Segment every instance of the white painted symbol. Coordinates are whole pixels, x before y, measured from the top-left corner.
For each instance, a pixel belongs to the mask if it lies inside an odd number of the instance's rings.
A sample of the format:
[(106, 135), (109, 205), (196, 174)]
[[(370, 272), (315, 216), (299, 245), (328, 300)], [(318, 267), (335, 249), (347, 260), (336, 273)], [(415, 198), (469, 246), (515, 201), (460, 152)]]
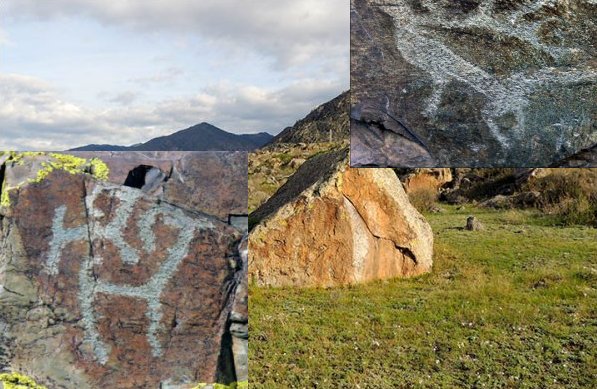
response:
[[(97, 322), (93, 307), (94, 300), (98, 293), (138, 298), (146, 301), (148, 306), (146, 315), (149, 320), (149, 327), (146, 335), (154, 357), (162, 356), (162, 348), (157, 336), (162, 318), (160, 297), (165, 286), (189, 251), (190, 244), (197, 231), (215, 227), (208, 218), (200, 216), (191, 218), (178, 208), (162, 203), (159, 207), (155, 206), (143, 214), (136, 223), (147, 255), (155, 250), (155, 235), (153, 229), (157, 217), (161, 215), (164, 223), (178, 229), (178, 237), (172, 246), (167, 249), (167, 256), (156, 273), (144, 284), (139, 286), (117, 285), (96, 279), (93, 274), (93, 264), (103, 260), (91, 254), (83, 257), (79, 275), (79, 288), (78, 295), (85, 335), (84, 342), (90, 344), (97, 359), (102, 364), (106, 364), (111, 349), (101, 338), (97, 328)], [(135, 205), (143, 194), (135, 189), (98, 185), (85, 199), (88, 215), (89, 224), (70, 228), (64, 228), (64, 221), (67, 209), (64, 205), (56, 208), (52, 228), (53, 235), (46, 263), (46, 272), (50, 275), (59, 274), (59, 264), (62, 250), (70, 243), (77, 241), (87, 241), (91, 244), (96, 239), (112, 242), (118, 250), (123, 264), (139, 264), (143, 259), (139, 252), (125, 241), (123, 237), (125, 229)], [(93, 205), (100, 192), (119, 200), (119, 206), (110, 222), (105, 225), (95, 221), (105, 215)], [(168, 209), (168, 214), (164, 213), (163, 209)]]

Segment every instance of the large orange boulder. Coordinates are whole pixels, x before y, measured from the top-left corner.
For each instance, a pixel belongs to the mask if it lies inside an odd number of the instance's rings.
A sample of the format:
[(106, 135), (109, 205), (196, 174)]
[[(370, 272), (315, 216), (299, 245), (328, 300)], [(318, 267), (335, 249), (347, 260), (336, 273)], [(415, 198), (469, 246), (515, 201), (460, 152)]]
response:
[(429, 271), (432, 265), (433, 237), (430, 226), (410, 203), (399, 180), (392, 169), (352, 169), (348, 167), (348, 153), (346, 149), (317, 156), (309, 160), (265, 203), (250, 215), (251, 230), (249, 244), (249, 278), (258, 285), (287, 286), (329, 286), (416, 275)]

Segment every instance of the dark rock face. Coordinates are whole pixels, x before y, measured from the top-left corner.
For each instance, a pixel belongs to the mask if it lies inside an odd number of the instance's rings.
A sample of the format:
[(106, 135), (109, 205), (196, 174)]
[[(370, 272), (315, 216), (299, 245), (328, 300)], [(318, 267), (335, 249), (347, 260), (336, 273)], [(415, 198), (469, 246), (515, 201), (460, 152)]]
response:
[(339, 142), (348, 140), (349, 136), (349, 122), (348, 118), (349, 106), (349, 97), (350, 93), (347, 91), (335, 98), (321, 105), (308, 114), (306, 117), (296, 122), (294, 126), (285, 129), (271, 140), (270, 144), (291, 143), (308, 143)]
[(591, 167), (597, 166), (597, 144), (593, 146), (593, 147), (581, 150), (581, 151), (563, 160), (557, 162), (552, 165), (552, 167), (573, 168), (578, 168)]
[(70, 154), (86, 158), (98, 157), (107, 164), (110, 170), (108, 180), (113, 183), (135, 187), (166, 201), (186, 208), (200, 211), (216, 216), (223, 221), (228, 221), (230, 215), (246, 215), (248, 198), (247, 186), (248, 164), (248, 153), (244, 152), (71, 152)]
[(431, 167), (436, 166), (500, 167), (515, 166), (546, 166), (597, 144), (596, 105), (597, 97), (596, 42), (594, 37), (597, 3), (586, 0), (559, 1), (493, 0), (428, 1), (424, 0), (352, 0), (351, 5), (351, 165), (356, 166)]
[[(90, 175), (55, 169), (42, 179), (15, 187), (8, 192), (10, 201), (0, 211), (0, 370), (18, 370), (50, 388), (191, 388), (202, 382), (229, 383), (238, 379), (237, 371), (242, 374), (246, 350), (234, 340), (238, 337), (237, 323), (247, 323), (246, 298), (246, 243), (241, 244), (242, 232), (215, 217), (162, 201), (137, 189), (99, 181)], [(48, 157), (23, 158), (18, 167), (8, 161), (3, 164), (6, 177), (14, 177), (10, 170), (16, 169), (36, 175), (37, 160)]]

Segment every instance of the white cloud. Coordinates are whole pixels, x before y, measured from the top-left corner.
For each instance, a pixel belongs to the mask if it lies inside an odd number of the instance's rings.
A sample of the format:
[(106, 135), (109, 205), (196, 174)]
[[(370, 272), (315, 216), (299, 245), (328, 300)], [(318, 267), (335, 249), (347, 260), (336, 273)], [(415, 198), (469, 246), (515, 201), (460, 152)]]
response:
[(30, 16), (43, 19), (74, 15), (83, 15), (97, 19), (103, 23), (147, 31), (165, 30), (173, 32), (196, 33), (215, 44), (227, 46), (239, 52), (249, 50), (272, 59), (275, 66), (284, 68), (306, 64), (316, 60), (321, 62), (334, 61), (338, 58), (348, 59), (349, 47), (349, 0), (296, 0), (292, 1), (270, 0), (253, 0), (249, 1), (233, 0), (144, 0), (113, 1), (97, 0), (58, 0), (43, 2), (36, 0), (7, 0), (8, 14), (14, 17)]
[(14, 45), (12, 41), (11, 41), (7, 32), (1, 27), (0, 28), (0, 46), (10, 46)]
[(128, 80), (141, 85), (145, 85), (153, 83), (162, 83), (171, 82), (185, 74), (184, 70), (178, 67), (172, 67), (165, 69), (153, 76), (143, 77), (139, 77)]
[(139, 93), (131, 91), (126, 91), (109, 97), (106, 93), (101, 94), (105, 99), (108, 102), (124, 106), (130, 106), (133, 102), (137, 100), (139, 96)]
[(0, 106), (0, 149), (59, 150), (91, 143), (106, 143), (126, 145), (148, 140), (153, 137), (167, 134), (204, 121), (209, 122), (229, 132), (241, 133), (263, 131), (278, 132), (304, 115), (317, 105), (335, 96), (342, 86), (335, 82), (324, 82), (306, 79), (278, 89), (267, 89), (224, 82), (211, 85), (203, 89), (197, 95), (166, 100), (151, 106), (132, 105), (102, 110), (89, 109), (63, 100), (58, 92), (50, 85), (32, 77), (15, 74), (0, 74), (0, 93), (3, 97), (3, 102)]

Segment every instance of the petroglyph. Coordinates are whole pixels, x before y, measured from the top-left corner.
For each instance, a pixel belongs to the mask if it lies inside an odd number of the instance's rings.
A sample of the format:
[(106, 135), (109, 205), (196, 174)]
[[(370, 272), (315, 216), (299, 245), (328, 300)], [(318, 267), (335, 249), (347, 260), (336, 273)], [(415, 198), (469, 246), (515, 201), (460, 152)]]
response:
[[(190, 244), (198, 231), (215, 228), (209, 218), (196, 215), (191, 219), (179, 208), (163, 203), (147, 211), (136, 221), (132, 217), (132, 211), (136, 203), (143, 197), (143, 192), (133, 189), (107, 185), (97, 187), (84, 199), (88, 212), (88, 224), (69, 228), (65, 227), (66, 206), (60, 206), (55, 211), (52, 228), (53, 235), (46, 261), (46, 272), (50, 275), (58, 275), (61, 253), (69, 243), (80, 241), (88, 241), (91, 245), (97, 240), (112, 242), (117, 249), (121, 260), (125, 264), (143, 264), (144, 256), (152, 255), (156, 245), (156, 238), (153, 228), (158, 219), (163, 223), (177, 230), (178, 238), (167, 250), (167, 254), (159, 268), (145, 284), (138, 286), (122, 285), (106, 282), (96, 278), (93, 271), (94, 264), (101, 263), (103, 259), (95, 256), (90, 246), (89, 255), (81, 258), (78, 298), (80, 306), (85, 336), (83, 343), (90, 346), (98, 362), (105, 364), (108, 360), (110, 348), (101, 338), (97, 328), (97, 321), (93, 306), (97, 293), (143, 299), (147, 304), (146, 316), (150, 322), (146, 335), (154, 357), (162, 356), (162, 346), (158, 338), (162, 319), (160, 297), (166, 285), (176, 271), (179, 265), (189, 253)], [(94, 205), (99, 196), (105, 196), (116, 201), (118, 208), (110, 213), (114, 215), (108, 223), (100, 222), (106, 215)], [(125, 230), (135, 222), (144, 246), (141, 251), (133, 247), (124, 240)]]
[(553, 163), (597, 143), (594, 102), (597, 97), (597, 53), (591, 33), (596, 28), (597, 2), (585, 0), (351, 0), (351, 132), (353, 157), (350, 162), (356, 166), (468, 166), (472, 167), (543, 166)]
[[(528, 95), (538, 87), (551, 84), (568, 84), (597, 81), (597, 73), (592, 69), (572, 69), (564, 71), (554, 68), (544, 68), (531, 73), (521, 72), (513, 74), (509, 77), (501, 78), (489, 73), (458, 55), (438, 39), (429, 38), (429, 26), (451, 29), (483, 28), (501, 37), (511, 37), (527, 43), (536, 49), (547, 54), (555, 60), (560, 61), (566, 57), (577, 53), (578, 49), (550, 45), (540, 42), (537, 31), (545, 20), (538, 22), (526, 22), (523, 17), (544, 7), (556, 5), (557, 1), (553, 0), (536, 1), (529, 5), (523, 5), (504, 19), (497, 18), (488, 11), (494, 8), (494, 0), (481, 3), (479, 7), (462, 18), (446, 18), (436, 1), (421, 1), (421, 5), (430, 11), (422, 15), (416, 13), (403, 1), (399, 2), (377, 1), (372, 2), (393, 18), (395, 25), (395, 42), (399, 51), (406, 61), (427, 72), (432, 79), (434, 88), (423, 111), (426, 116), (434, 119), (446, 85), (452, 81), (460, 81), (486, 97), (486, 105), (481, 111), (483, 119), (496, 139), (506, 148), (511, 147), (511, 140), (523, 140), (525, 136), (525, 109), (529, 104)], [(496, 120), (510, 112), (515, 116), (516, 124), (511, 128), (512, 133), (504, 135)]]

